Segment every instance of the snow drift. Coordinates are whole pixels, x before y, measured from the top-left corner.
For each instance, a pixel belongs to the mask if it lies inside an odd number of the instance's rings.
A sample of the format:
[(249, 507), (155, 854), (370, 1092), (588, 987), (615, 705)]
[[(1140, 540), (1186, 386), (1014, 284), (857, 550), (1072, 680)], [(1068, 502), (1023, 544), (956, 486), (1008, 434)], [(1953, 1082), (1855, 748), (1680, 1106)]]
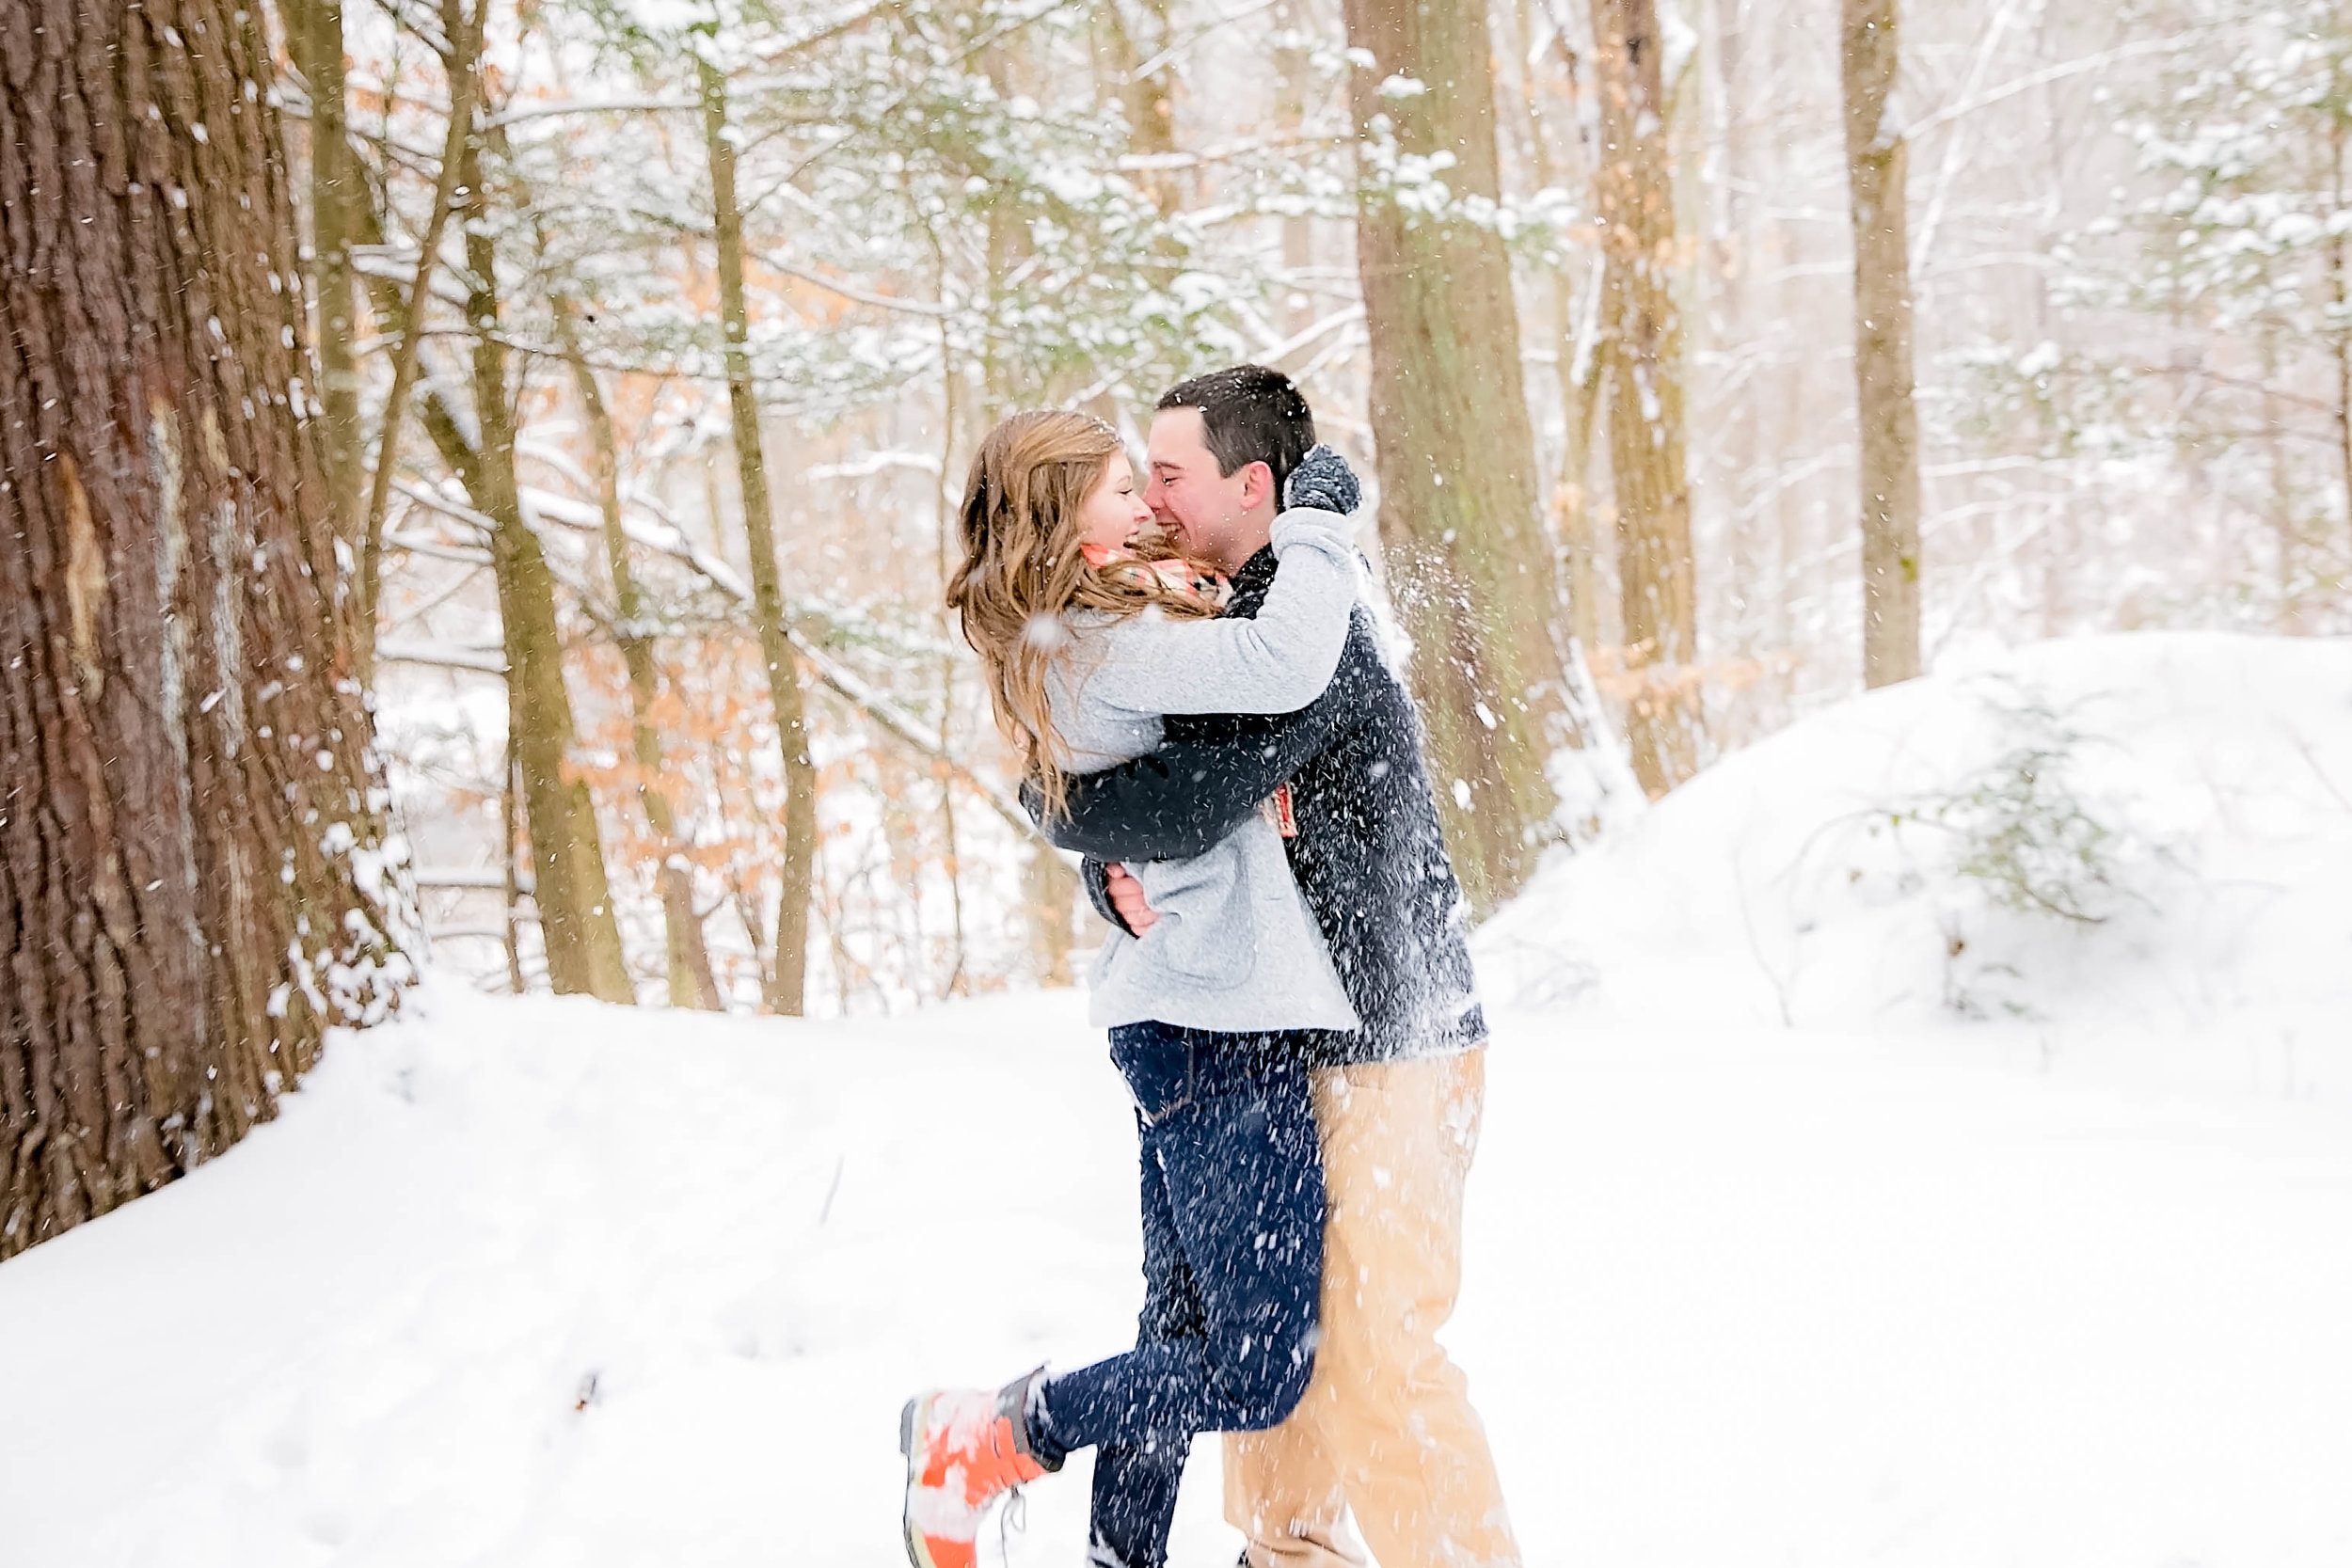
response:
[(1525, 895), (1482, 931), (1478, 952), (1488, 992), (1525, 1005), (1573, 1005), (1607, 1015), (1685, 1022), (1780, 1022), (1810, 1027), (1883, 1029), (1966, 1019), (2021, 1021), (2045, 1033), (2170, 1038), (2219, 1030), (2239, 1041), (2300, 1042), (2325, 1059), (2352, 1031), (2352, 641), (2166, 634), (2107, 637), (2031, 646), (1973, 671), (1917, 679), (1808, 719), (1709, 769), (1601, 849), (1549, 863)]

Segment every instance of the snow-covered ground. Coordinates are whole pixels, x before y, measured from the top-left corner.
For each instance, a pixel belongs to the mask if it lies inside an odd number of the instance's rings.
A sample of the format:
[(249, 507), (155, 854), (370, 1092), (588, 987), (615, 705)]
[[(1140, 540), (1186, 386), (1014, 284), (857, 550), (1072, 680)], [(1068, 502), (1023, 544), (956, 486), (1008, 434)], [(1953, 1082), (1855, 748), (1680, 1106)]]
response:
[(1522, 897), (1480, 932), (1481, 974), (1489, 993), (1524, 1006), (1573, 1006), (1581, 1018), (1710, 1025), (1772, 1024), (1867, 1033), (1987, 1022), (1957, 1037), (1973, 1056), (2023, 1054), (2055, 1069), (2134, 1083), (2352, 1099), (2352, 640), (2283, 640), (2209, 634), (2154, 634), (2048, 642), (1878, 692), (1798, 723), (1708, 769), (1601, 849), (1550, 863)]
[[(1839, 709), (1729, 761), (1659, 808), (1617, 846), (1555, 868), (1482, 938), (1482, 960), (1502, 997), (1456, 1346), (1493, 1432), (1531, 1564), (1728, 1568), (2243, 1568), (2352, 1562), (2352, 978), (2351, 648), (2153, 638), (2033, 651), (1998, 677), (1937, 679)], [(879, 1023), (793, 1024), (476, 997), (444, 984), (402, 1025), (340, 1042), (278, 1122), (195, 1177), (0, 1267), (0, 1563), (8, 1568), (814, 1564), (885, 1568), (897, 1562), (895, 1418), (902, 1394), (927, 1381), (985, 1382), (1118, 1348), (1136, 1307), (1132, 1128), (1076, 995), (1002, 997)], [(1970, 723), (1985, 694), (2073, 714), (2069, 797), (2109, 830), (2070, 888), (2099, 925), (2009, 910), (1939, 844), (1985, 835), (1981, 784), (2016, 748), (2011, 719)], [(1010, 1563), (1074, 1563), (1086, 1490), (1080, 1467), (1035, 1486)], [(1227, 1568), (1211, 1445), (1188, 1485), (1175, 1562)], [(1870, 836), (1872, 807), (1936, 821)]]

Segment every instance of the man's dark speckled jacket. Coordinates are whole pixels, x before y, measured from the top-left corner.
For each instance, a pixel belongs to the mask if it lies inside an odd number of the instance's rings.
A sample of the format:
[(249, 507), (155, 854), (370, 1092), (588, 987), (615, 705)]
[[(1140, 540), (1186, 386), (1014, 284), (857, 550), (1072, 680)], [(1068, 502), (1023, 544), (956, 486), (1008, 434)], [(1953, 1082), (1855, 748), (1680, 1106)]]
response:
[[(1456, 1052), (1482, 1042), (1486, 1032), (1466, 941), (1463, 897), (1446, 852), (1423, 759), (1420, 723), (1408, 697), (1381, 657), (1371, 614), (1359, 605), (1331, 685), (1308, 707), (1284, 715), (1167, 716), (1162, 747), (1144, 757), (1071, 781), (1067, 815), (1045, 825), (1054, 843), (1087, 855), (1084, 879), (1094, 904), (1113, 923), (1102, 862), (1192, 857), (1223, 837), (1286, 781), (1291, 784), (1298, 834), (1287, 841), (1293, 871), (1327, 942), (1343, 987), (1363, 1022), (1359, 1031), (1296, 1031), (1312, 1066), (1335, 1066)], [(1276, 574), (1276, 556), (1263, 548), (1234, 575), (1228, 614), (1255, 615)]]

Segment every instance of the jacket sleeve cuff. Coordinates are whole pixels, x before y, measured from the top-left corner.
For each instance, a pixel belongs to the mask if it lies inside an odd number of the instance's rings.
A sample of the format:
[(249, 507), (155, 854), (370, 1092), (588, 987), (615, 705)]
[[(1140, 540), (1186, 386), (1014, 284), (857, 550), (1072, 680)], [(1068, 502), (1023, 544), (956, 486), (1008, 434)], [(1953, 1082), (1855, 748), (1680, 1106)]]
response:
[(1083, 886), (1092, 906), (1108, 924), (1131, 936), (1136, 935), (1127, 926), (1112, 903), (1107, 891), (1107, 869), (1104, 863), (1092, 857), (1086, 857), (1080, 863), (1080, 873)]
[(1269, 542), (1279, 558), (1291, 545), (1311, 538), (1328, 538), (1334, 540), (1350, 554), (1354, 554), (1354, 523), (1348, 516), (1325, 509), (1309, 506), (1288, 508), (1279, 513), (1270, 530)]

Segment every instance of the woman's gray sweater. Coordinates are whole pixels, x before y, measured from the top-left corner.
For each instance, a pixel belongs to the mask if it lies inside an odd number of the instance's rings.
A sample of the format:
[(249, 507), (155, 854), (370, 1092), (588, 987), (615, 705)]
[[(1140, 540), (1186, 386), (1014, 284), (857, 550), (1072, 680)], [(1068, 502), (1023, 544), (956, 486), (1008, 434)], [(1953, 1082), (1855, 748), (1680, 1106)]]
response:
[[(1278, 515), (1270, 538), (1280, 566), (1256, 618), (1177, 620), (1152, 613), (1119, 618), (1092, 615), (1072, 618), (1069, 643), (1049, 677), (1054, 718), (1075, 773), (1100, 771), (1158, 748), (1163, 715), (1177, 713), (1287, 713), (1305, 706), (1323, 692), (1336, 668), (1359, 592), (1359, 561), (1346, 518), (1335, 513), (1297, 508)], [(1297, 890), (1277, 825), (1262, 812), (1200, 856), (1131, 865), (1158, 918), (1140, 939), (1114, 929), (1092, 970), (1091, 1020), (1098, 1027), (1150, 1021), (1207, 1030), (1355, 1029), (1359, 1021), (1337, 977), (1325, 939)]]

